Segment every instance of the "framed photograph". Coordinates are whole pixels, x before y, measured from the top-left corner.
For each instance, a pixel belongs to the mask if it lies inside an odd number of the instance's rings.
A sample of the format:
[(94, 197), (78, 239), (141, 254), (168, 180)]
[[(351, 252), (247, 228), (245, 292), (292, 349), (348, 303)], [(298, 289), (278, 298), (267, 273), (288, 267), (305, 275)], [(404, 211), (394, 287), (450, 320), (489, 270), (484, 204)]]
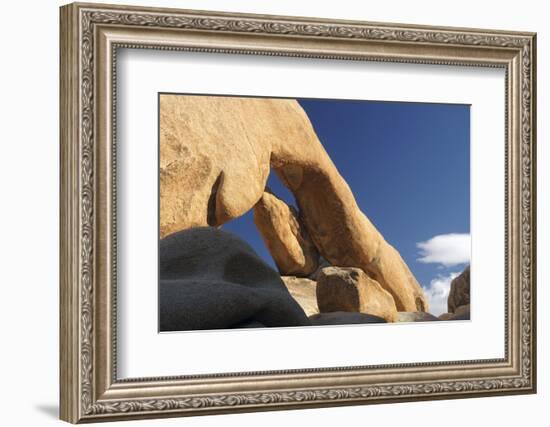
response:
[(536, 224), (535, 139), (536, 37), (533, 33), (314, 19), (76, 3), (61, 7), (60, 134), (61, 151), (60, 418), (71, 423), (298, 408), (529, 393), (536, 392)]

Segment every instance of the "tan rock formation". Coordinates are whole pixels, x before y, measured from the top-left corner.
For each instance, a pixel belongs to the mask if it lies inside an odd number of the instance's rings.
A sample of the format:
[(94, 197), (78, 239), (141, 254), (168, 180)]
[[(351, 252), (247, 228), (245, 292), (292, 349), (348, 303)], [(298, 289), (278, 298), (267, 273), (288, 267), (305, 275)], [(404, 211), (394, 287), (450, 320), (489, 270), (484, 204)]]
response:
[(304, 277), (314, 272), (318, 266), (319, 254), (300, 220), (294, 207), (288, 205), (270, 192), (264, 192), (262, 197), (254, 207), (254, 222), (282, 275), (293, 275)]
[(307, 316), (311, 316), (315, 314), (319, 313), (316, 294), (316, 288), (317, 284), (315, 281), (305, 278), (300, 278), (293, 276), (282, 276), (281, 278), (286, 286), (290, 294), (297, 302), (305, 312)]
[(160, 178), (161, 182), (160, 207), (160, 229), (161, 237), (178, 230), (200, 225), (220, 225), (243, 214), (254, 206), (262, 196), (271, 166), (297, 199), (301, 215), (311, 238), (322, 256), (332, 265), (336, 265), (361, 268), (393, 295), (399, 311), (427, 311), (428, 305), (424, 293), (398, 252), (387, 242), (358, 207), (351, 190), (336, 168), (321, 144), (306, 114), (295, 100), (168, 95), (162, 95), (160, 99)]
[(319, 274), (317, 285), (317, 301), (320, 313), (335, 312), (340, 311), (365, 313), (381, 317), (389, 322), (397, 321), (397, 309), (393, 298), (390, 293), (383, 289), (378, 282), (370, 278), (359, 268), (326, 267)]
[(452, 280), (449, 294), (448, 299), (448, 311), (451, 313), (455, 313), (458, 307), (470, 304), (470, 266), (467, 266), (463, 272), (458, 276)]
[(218, 226), (245, 213), (253, 207), (262, 196), (270, 169), (271, 144), (268, 135), (280, 135), (283, 129), (278, 128), (274, 117), (281, 114), (273, 110), (273, 106), (259, 99), (220, 97), (161, 95), (160, 100), (160, 236), (163, 237), (174, 232), (196, 226)]

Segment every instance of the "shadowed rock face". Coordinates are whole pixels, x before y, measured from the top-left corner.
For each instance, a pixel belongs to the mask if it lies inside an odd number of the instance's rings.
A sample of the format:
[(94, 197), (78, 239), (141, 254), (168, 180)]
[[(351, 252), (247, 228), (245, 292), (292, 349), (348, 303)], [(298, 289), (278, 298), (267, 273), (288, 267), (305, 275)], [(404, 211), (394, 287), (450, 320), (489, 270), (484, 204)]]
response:
[(470, 266), (467, 266), (463, 272), (458, 276), (452, 280), (449, 294), (448, 299), (448, 309), (449, 313), (455, 313), (459, 307), (468, 305), (468, 309), (469, 311), (470, 297)]
[(211, 227), (201, 227), (182, 231), (171, 235), (160, 241), (160, 331), (174, 331), (269, 326), (306, 326), (311, 324), (304, 312), (290, 294), (277, 273), (261, 260), (248, 244), (230, 233)]
[(372, 323), (386, 323), (386, 320), (380, 317), (364, 313), (348, 312), (331, 312), (329, 313), (321, 313), (310, 316), (310, 320), (313, 326), (334, 325), (365, 324)]
[(393, 296), (399, 311), (428, 311), (428, 304), (422, 289), (397, 251), (387, 242), (358, 207), (352, 192), (319, 141), (307, 116), (295, 100), (163, 95), (160, 100), (160, 136), (161, 140), (160, 167), (161, 192), (160, 199), (160, 231), (162, 237), (175, 231), (203, 225), (218, 226), (247, 212), (261, 199), (271, 167), (295, 196), (307, 231), (321, 255), (332, 265), (361, 268)]

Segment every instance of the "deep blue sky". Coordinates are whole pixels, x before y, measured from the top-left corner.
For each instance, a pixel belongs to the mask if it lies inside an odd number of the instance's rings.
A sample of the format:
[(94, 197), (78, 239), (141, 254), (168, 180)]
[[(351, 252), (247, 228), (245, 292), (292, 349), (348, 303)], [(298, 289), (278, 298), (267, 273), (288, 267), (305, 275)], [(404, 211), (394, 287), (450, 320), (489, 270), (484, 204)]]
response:
[[(441, 265), (418, 263), (419, 253), (416, 244), (437, 235), (451, 233), (470, 233), (470, 108), (466, 105), (333, 100), (298, 99), (308, 115), (321, 142), (340, 172), (351, 188), (361, 209), (390, 243), (398, 250), (419, 282), (425, 287), (441, 272)], [(251, 212), (222, 227), (239, 235), (251, 244), (254, 248), (271, 266), (275, 265), (254, 225)], [(271, 172), (268, 184), (276, 195), (294, 206), (294, 198)]]

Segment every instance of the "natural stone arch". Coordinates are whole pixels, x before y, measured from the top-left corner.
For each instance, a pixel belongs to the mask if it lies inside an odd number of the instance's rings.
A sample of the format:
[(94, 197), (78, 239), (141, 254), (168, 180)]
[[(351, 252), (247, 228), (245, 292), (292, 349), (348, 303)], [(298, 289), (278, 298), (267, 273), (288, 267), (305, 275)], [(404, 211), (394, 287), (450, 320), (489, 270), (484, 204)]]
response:
[(321, 144), (305, 112), (295, 100), (227, 97), (162, 95), (160, 102), (160, 178), (161, 182), (160, 209), (160, 227), (161, 237), (176, 231), (197, 226), (220, 225), (247, 212), (262, 198), (271, 167), (295, 196), (306, 229), (321, 255), (333, 265), (361, 268), (393, 296), (399, 311), (428, 311), (428, 304), (422, 289), (399, 254), (383, 237), (358, 207), (352, 192)]

